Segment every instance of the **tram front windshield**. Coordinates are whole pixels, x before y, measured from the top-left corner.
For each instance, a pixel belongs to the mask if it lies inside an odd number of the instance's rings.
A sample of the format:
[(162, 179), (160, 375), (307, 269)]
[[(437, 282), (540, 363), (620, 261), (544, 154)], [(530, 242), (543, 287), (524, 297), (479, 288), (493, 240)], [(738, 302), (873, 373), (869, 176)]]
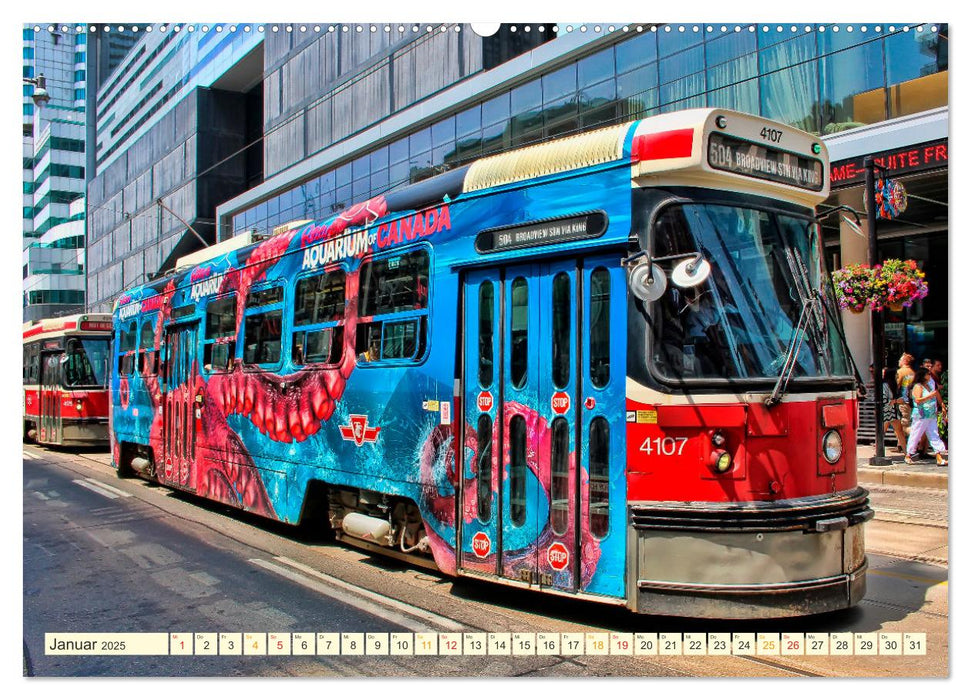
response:
[[(832, 317), (836, 315), (831, 285), (822, 281), (826, 278), (820, 258), (819, 228), (811, 219), (769, 210), (709, 203), (680, 203), (667, 206), (658, 213), (652, 233), (654, 258), (699, 253), (711, 264), (711, 274), (702, 284), (692, 287), (679, 286), (670, 280), (663, 297), (650, 306), (648, 317), (653, 336), (652, 353), (654, 370), (663, 380), (776, 379), (783, 370), (791, 341), (795, 340), (793, 379), (848, 376), (849, 364)], [(809, 302), (817, 290), (832, 313), (828, 313), (821, 304)], [(802, 337), (794, 336), (805, 307), (806, 318)]]
[(96, 338), (68, 338), (65, 344), (65, 350), (62, 361), (63, 371), (63, 382), (65, 387), (106, 387), (108, 360), (108, 340)]

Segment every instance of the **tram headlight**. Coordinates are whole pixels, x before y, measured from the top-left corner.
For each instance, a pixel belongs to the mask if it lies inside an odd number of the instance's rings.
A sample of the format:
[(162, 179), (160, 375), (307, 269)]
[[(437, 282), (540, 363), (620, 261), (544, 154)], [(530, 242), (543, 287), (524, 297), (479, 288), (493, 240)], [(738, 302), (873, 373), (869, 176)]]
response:
[(723, 474), (730, 470), (732, 466), (732, 458), (730, 453), (725, 450), (717, 449), (711, 453), (709, 460), (710, 465), (718, 474)]
[(822, 445), (822, 451), (824, 459), (831, 464), (838, 462), (842, 455), (843, 449), (842, 439), (838, 431), (834, 430), (830, 430), (823, 436)]

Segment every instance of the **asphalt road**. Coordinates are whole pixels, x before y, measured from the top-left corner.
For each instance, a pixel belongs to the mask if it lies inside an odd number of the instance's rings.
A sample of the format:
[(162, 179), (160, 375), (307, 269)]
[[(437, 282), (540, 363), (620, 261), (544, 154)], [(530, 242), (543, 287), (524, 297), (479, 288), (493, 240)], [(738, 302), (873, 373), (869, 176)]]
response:
[[(107, 465), (108, 455), (58, 452), (28, 445), (24, 450), (24, 672), (32, 676), (688, 676), (942, 676), (948, 673), (947, 493), (937, 490), (874, 488), (872, 498), (878, 517), (868, 525), (869, 589), (863, 605), (841, 613), (790, 620), (718, 622), (633, 615), (624, 609), (543, 595), (472, 580), (453, 579), (329, 542), (324, 537), (233, 511), (135, 479), (119, 481)], [(544, 655), (522, 656), (57, 656), (44, 653), (44, 632), (319, 633), (460, 632), (926, 632), (927, 656), (775, 656), (771, 657), (663, 656), (651, 657)]]

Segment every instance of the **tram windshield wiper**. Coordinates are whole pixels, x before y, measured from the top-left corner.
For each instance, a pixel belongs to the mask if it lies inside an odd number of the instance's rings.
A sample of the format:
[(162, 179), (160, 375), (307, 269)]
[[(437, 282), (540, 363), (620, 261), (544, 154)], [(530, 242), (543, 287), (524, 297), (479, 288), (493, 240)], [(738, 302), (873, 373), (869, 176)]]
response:
[(802, 296), (803, 302), (797, 323), (789, 342), (780, 374), (776, 382), (771, 395), (765, 399), (765, 406), (769, 408), (779, 403), (786, 390), (795, 367), (797, 357), (807, 334), (806, 332), (813, 315), (812, 311), (819, 313), (816, 304), (821, 302), (817, 290), (812, 290), (808, 295)]

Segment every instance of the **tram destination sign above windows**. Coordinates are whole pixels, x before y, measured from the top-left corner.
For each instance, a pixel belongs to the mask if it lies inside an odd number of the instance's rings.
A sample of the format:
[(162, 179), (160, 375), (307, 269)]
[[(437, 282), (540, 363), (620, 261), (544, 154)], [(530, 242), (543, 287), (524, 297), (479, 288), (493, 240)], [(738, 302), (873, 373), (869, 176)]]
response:
[(709, 139), (708, 152), (708, 161), (710, 166), (716, 169), (814, 191), (823, 190), (823, 166), (819, 160), (734, 138), (718, 133), (712, 133)]
[[(896, 176), (944, 168), (948, 166), (948, 140), (947, 138), (872, 154), (876, 164), (888, 169), (891, 176)], [(865, 154), (854, 158), (831, 162), (831, 185), (835, 188), (863, 184), (865, 180)]]
[(568, 217), (540, 220), (517, 225), (483, 230), (477, 234), (475, 244), (476, 250), (481, 253), (496, 253), (511, 250), (598, 238), (607, 230), (607, 218), (605, 212), (591, 212)]

